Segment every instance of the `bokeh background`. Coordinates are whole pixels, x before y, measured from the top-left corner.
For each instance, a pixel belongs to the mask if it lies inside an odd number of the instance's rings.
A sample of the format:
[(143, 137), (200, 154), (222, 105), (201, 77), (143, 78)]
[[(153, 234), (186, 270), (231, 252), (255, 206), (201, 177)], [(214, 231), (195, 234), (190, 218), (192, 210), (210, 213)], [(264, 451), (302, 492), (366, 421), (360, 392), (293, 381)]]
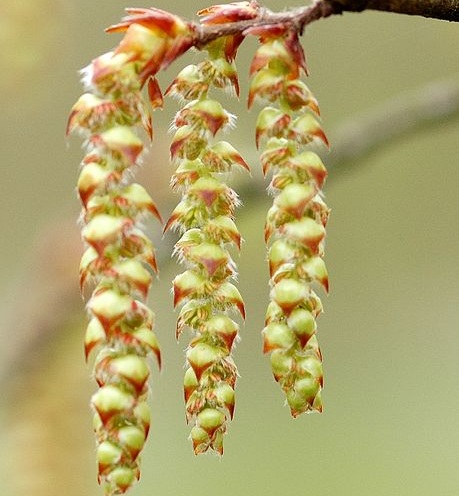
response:
[[(324, 299), (325, 313), (320, 319), (319, 338), (325, 359), (324, 413), (292, 420), (261, 349), (260, 335), (268, 294), (262, 230), (268, 202), (260, 193), (263, 189), (252, 139), (256, 111), (247, 114), (243, 104), (230, 104), (241, 117), (231, 140), (253, 167), (254, 183), (237, 174), (235, 182), (242, 185), (244, 208), (239, 211), (239, 222), (245, 241), (240, 261), (240, 287), (249, 312), (235, 356), (240, 370), (236, 415), (229, 429), (223, 459), (193, 456), (184, 419), (182, 394), (183, 352), (187, 341), (174, 342), (175, 319), (170, 294), (170, 281), (179, 270), (167, 254), (175, 236), (169, 235), (161, 242), (158, 226), (153, 225), (161, 259), (161, 274), (150, 295), (164, 356), (163, 371), (152, 375), (154, 425), (143, 458), (142, 479), (131, 495), (254, 495), (301, 494), (353, 496), (457, 496), (459, 485), (459, 162), (459, 116), (435, 123), (391, 141), (352, 163), (335, 164), (326, 187), (327, 201), (333, 210), (328, 229), (326, 260), (331, 280), (331, 295)], [(84, 363), (82, 342), (85, 323), (84, 306), (77, 289), (77, 270), (81, 248), (76, 221), (80, 209), (74, 190), (82, 153), (79, 138), (66, 139), (64, 133), (68, 111), (81, 92), (77, 70), (118, 43), (118, 35), (105, 35), (103, 29), (121, 18), (126, 0), (0, 0), (0, 146), (1, 152), (0, 237), (0, 469), (1, 493), (7, 496), (91, 496), (103, 493), (97, 485), (89, 399), (94, 389), (90, 366)], [(459, 82), (459, 29), (454, 23), (367, 12), (340, 16), (311, 24), (304, 37), (311, 75), (308, 83), (320, 102), (325, 127), (332, 145), (341, 124), (398, 95), (408, 95), (419, 86), (443, 79)], [(177, 105), (170, 100), (166, 109), (155, 116), (156, 139), (140, 175), (166, 219), (176, 200), (168, 191), (167, 127)], [(190, 18), (206, 4), (196, 0), (155, 0), (154, 5)], [(248, 40), (239, 51), (242, 100), (247, 96), (247, 64), (255, 44)], [(180, 65), (175, 64), (160, 78), (164, 87)], [(265, 6), (282, 10), (285, 2), (265, 0)], [(383, 127), (396, 125), (387, 118)]]

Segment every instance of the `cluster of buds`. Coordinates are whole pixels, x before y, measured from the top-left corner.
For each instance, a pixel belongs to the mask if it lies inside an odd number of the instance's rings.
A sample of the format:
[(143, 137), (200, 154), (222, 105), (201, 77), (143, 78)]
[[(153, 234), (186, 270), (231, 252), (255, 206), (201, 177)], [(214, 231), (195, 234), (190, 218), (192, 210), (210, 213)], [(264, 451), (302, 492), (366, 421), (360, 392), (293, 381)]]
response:
[(269, 102), (259, 114), (256, 126), (256, 145), (262, 146), (261, 161), (264, 174), (273, 173), (270, 189), (274, 196), (274, 202), (267, 215), (265, 226), (265, 241), (270, 243), (268, 254), (271, 292), (263, 333), (264, 353), (270, 353), (273, 375), (284, 392), (293, 417), (305, 412), (322, 411), (321, 391), (323, 383), (322, 359), (316, 336), (316, 320), (322, 310), (321, 301), (312, 288), (316, 282), (328, 292), (328, 277), (323, 259), (325, 228), (329, 212), (321, 193), (327, 172), (318, 155), (305, 147), (317, 139), (328, 145), (326, 137), (317, 119), (319, 112), (317, 102), (301, 78), (302, 73), (307, 74), (304, 54), (296, 32), (285, 25), (274, 25), (247, 29), (247, 33), (259, 36), (261, 42), (250, 67), (251, 81), (248, 102), (250, 108), (256, 98)]
[[(316, 336), (316, 320), (323, 308), (313, 286), (319, 284), (328, 292), (328, 277), (323, 259), (325, 230), (329, 210), (323, 199), (322, 188), (327, 172), (319, 156), (307, 147), (317, 139), (329, 145), (318, 120), (318, 103), (300, 77), (307, 74), (305, 58), (296, 30), (288, 24), (251, 27), (228, 35), (221, 35), (218, 25), (256, 20), (266, 13), (255, 0), (212, 6), (199, 12), (202, 27), (214, 27), (219, 36), (205, 45), (206, 60), (182, 69), (165, 93), (180, 100), (181, 106), (174, 119), (170, 157), (176, 168), (170, 185), (182, 198), (164, 227), (181, 232), (173, 252), (187, 269), (173, 280), (174, 306), (180, 308), (176, 329), (177, 339), (186, 328), (194, 334), (186, 352), (184, 392), (187, 421), (192, 424), (191, 438), (196, 455), (210, 450), (223, 454), (223, 438), (234, 413), (237, 370), (232, 354), (240, 327), (231, 317), (235, 312), (245, 319), (244, 300), (233, 282), (238, 274), (231, 252), (240, 250), (241, 236), (233, 220), (239, 197), (223, 180), (235, 165), (250, 169), (238, 151), (229, 142), (215, 139), (216, 134), (232, 126), (235, 118), (209, 92), (215, 87), (239, 96), (239, 85), (234, 60), (238, 47), (246, 35), (257, 35), (261, 41), (250, 68), (249, 108), (257, 98), (269, 104), (257, 115), (256, 146), (262, 148), (261, 161), (264, 174), (273, 173), (270, 189), (275, 198), (265, 223), (271, 290), (263, 335), (264, 353), (270, 353), (273, 374), (285, 393), (293, 417), (308, 411), (321, 411), (322, 359)], [(78, 181), (78, 191), (82, 206), (82, 235), (86, 248), (80, 264), (80, 285), (93, 284), (88, 306), (89, 319), (84, 342), (86, 359), (95, 347), (94, 376), (99, 388), (91, 399), (97, 443), (98, 477), (108, 496), (123, 494), (139, 477), (139, 457), (150, 427), (148, 356), (153, 355), (161, 362), (159, 346), (154, 330), (154, 313), (145, 304), (156, 267), (154, 245), (142, 229), (142, 219), (149, 214), (162, 221), (153, 200), (142, 186), (130, 182), (132, 168), (138, 164), (145, 146), (140, 134), (153, 138), (151, 115), (141, 93), (146, 85), (151, 108), (162, 107), (164, 97), (154, 76), (191, 47), (201, 45), (197, 26), (159, 9), (127, 9), (128, 15), (106, 31), (125, 33), (116, 49), (95, 59), (82, 73), (86, 92), (73, 106), (67, 132), (77, 131), (84, 135), (86, 151)]]
[(88, 281), (94, 286), (88, 304), (89, 322), (84, 341), (86, 359), (93, 348), (99, 348), (94, 365), (94, 375), (99, 388), (91, 400), (97, 444), (98, 478), (108, 495), (123, 494), (139, 477), (139, 454), (144, 445), (150, 427), (150, 410), (147, 403), (149, 370), (147, 359), (153, 352), (160, 365), (160, 350), (154, 331), (154, 313), (145, 304), (156, 267), (154, 247), (142, 229), (141, 221), (148, 213), (161, 220), (154, 202), (143, 187), (130, 181), (132, 168), (139, 163), (144, 146), (138, 132), (143, 130), (152, 138), (151, 117), (141, 94), (142, 87), (146, 82), (152, 108), (162, 105), (162, 96), (154, 74), (173, 59), (186, 44), (186, 26), (180, 19), (160, 11), (141, 11), (137, 9), (119, 25), (112, 27), (108, 31), (125, 31), (125, 35), (116, 49), (97, 58), (82, 72), (86, 92), (73, 106), (68, 125), (68, 132), (78, 131), (85, 136), (87, 153), (83, 160), (78, 183), (78, 191), (82, 206), (82, 236), (86, 246), (80, 265), (80, 281), (82, 290)]
[(201, 63), (185, 67), (171, 84), (166, 93), (179, 99), (184, 104), (176, 114), (173, 124), (175, 131), (170, 150), (172, 160), (177, 166), (171, 182), (173, 190), (181, 194), (182, 198), (165, 227), (180, 230), (181, 236), (175, 247), (175, 254), (188, 269), (173, 280), (174, 306), (181, 305), (176, 330), (177, 339), (186, 327), (194, 333), (186, 353), (187, 365), (184, 380), (184, 393), (187, 419), (192, 425), (190, 438), (196, 455), (210, 449), (219, 454), (223, 454), (223, 439), (228, 422), (232, 419), (235, 405), (234, 390), (238, 371), (232, 357), (232, 349), (238, 334), (239, 325), (227, 315), (235, 308), (245, 318), (245, 309), (241, 295), (231, 280), (236, 277), (236, 266), (229, 252), (232, 246), (240, 250), (241, 236), (234, 222), (234, 211), (238, 204), (237, 194), (224, 183), (224, 175), (236, 165), (248, 169), (246, 162), (229, 142), (213, 140), (217, 132), (231, 126), (235, 118), (217, 101), (209, 97), (209, 90), (213, 87), (228, 89), (238, 94), (238, 79), (234, 64), (235, 44), (231, 38), (221, 38), (206, 46), (208, 57)]

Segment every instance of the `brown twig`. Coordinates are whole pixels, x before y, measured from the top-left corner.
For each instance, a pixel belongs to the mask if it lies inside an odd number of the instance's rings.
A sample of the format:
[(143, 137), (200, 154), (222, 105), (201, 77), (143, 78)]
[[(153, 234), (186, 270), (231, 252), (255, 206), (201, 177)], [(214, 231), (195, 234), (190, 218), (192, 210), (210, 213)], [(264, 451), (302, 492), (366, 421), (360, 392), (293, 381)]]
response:
[(416, 15), (428, 18), (435, 18), (455, 22), (459, 21), (459, 0), (342, 0), (326, 1), (325, 3), (331, 3), (337, 11), (358, 12), (365, 10), (373, 10), (389, 12), (410, 15)]
[(445, 20), (453, 22), (459, 22), (459, 0), (315, 0), (311, 5), (292, 9), (281, 12), (274, 12), (259, 5), (257, 17), (253, 19), (221, 24), (204, 25), (196, 24), (193, 45), (199, 48), (219, 37), (227, 35), (232, 35), (243, 32), (250, 27), (268, 26), (277, 24), (290, 25), (298, 32), (302, 33), (306, 26), (319, 19), (348, 12), (361, 12), (365, 10), (373, 10), (426, 17)]

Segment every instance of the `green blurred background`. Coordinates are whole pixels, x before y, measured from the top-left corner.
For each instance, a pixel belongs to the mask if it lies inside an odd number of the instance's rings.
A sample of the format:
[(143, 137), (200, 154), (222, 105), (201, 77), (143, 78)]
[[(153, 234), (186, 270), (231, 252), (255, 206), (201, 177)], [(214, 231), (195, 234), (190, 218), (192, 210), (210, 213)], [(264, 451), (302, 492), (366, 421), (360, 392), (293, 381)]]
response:
[[(131, 495), (254, 495), (301, 494), (353, 496), (456, 496), (459, 492), (459, 214), (459, 117), (399, 138), (353, 164), (336, 164), (325, 192), (333, 213), (328, 228), (326, 259), (331, 278), (331, 295), (324, 298), (325, 313), (319, 321), (319, 337), (325, 361), (324, 414), (291, 419), (261, 349), (260, 335), (268, 293), (262, 230), (268, 201), (260, 199), (261, 178), (252, 140), (255, 114), (233, 103), (232, 108), (242, 117), (230, 140), (249, 160), (258, 182), (242, 191), (245, 207), (238, 212), (239, 224), (245, 240), (239, 264), (241, 289), (249, 312), (235, 356), (240, 372), (235, 420), (230, 425), (222, 461), (212, 456), (193, 457), (184, 418), (182, 395), (183, 352), (186, 338), (177, 345), (174, 338), (175, 321), (170, 292), (170, 281), (179, 270), (161, 247), (161, 274), (150, 295), (164, 356), (163, 372), (152, 375), (154, 421), (143, 457), (141, 482)], [(0, 7), (0, 139), (2, 170), (0, 186), (1, 245), (0, 460), (1, 493), (7, 496), (91, 496), (103, 493), (95, 481), (94, 445), (88, 401), (94, 386), (83, 357), (84, 306), (77, 289), (77, 268), (81, 248), (76, 221), (80, 209), (74, 190), (82, 154), (79, 138), (66, 139), (64, 133), (68, 111), (81, 92), (77, 70), (118, 43), (118, 35), (104, 35), (103, 28), (119, 20), (125, 6), (149, 6), (117, 0), (1, 0)], [(381, 13), (364, 13), (339, 16), (312, 24), (303, 37), (311, 73), (308, 84), (320, 102), (324, 124), (332, 144), (340, 123), (394, 96), (408, 93), (430, 81), (459, 77), (459, 32), (456, 24)], [(177, 104), (169, 101), (166, 110), (154, 116), (157, 135), (141, 176), (166, 219), (175, 199), (168, 193), (167, 128)], [(154, 5), (190, 18), (207, 4), (195, 0), (156, 0)], [(243, 100), (247, 93), (247, 64), (255, 44), (251, 39), (242, 46), (238, 60)], [(164, 88), (180, 66), (176, 64), (160, 78)], [(285, 3), (267, 0), (263, 4), (279, 11)], [(175, 238), (168, 234), (163, 243), (169, 246)], [(237, 183), (249, 184), (240, 172)]]

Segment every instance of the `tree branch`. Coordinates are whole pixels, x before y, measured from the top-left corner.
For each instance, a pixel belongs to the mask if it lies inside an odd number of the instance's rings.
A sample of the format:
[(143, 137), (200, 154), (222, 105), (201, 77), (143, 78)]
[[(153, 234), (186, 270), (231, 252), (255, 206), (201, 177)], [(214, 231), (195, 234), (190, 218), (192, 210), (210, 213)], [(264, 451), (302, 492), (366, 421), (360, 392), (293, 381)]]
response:
[(257, 7), (258, 15), (254, 18), (249, 20), (237, 21), (225, 24), (200, 25), (196, 22), (193, 45), (199, 48), (219, 37), (241, 33), (250, 27), (267, 26), (276, 24), (291, 25), (297, 32), (302, 33), (305, 27), (311, 23), (320, 19), (346, 12), (361, 12), (365, 10), (373, 10), (426, 17), (445, 20), (453, 22), (459, 22), (459, 0), (315, 0), (311, 5), (292, 9), (281, 12), (274, 12), (264, 7), (260, 6), (252, 0)]
[(366, 10), (375, 10), (402, 14), (424, 16), (422, 17), (440, 19), (455, 22), (459, 21), (459, 0), (333, 0), (329, 1), (325, 0), (326, 3), (332, 4), (335, 11), (334, 13), (340, 13), (337, 11), (359, 12)]

